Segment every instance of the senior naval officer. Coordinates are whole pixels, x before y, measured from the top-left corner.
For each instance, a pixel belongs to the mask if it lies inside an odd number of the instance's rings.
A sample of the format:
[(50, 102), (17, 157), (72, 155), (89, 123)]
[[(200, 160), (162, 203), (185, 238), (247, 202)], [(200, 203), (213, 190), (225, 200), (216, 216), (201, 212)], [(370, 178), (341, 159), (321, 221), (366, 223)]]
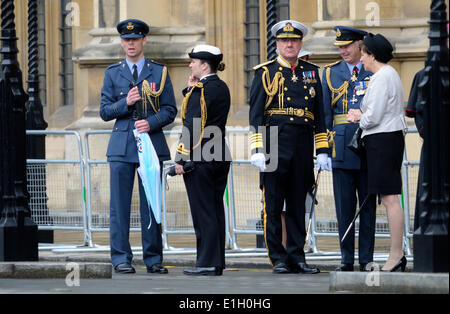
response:
[[(276, 39), (279, 56), (275, 59), (259, 65), (255, 67), (255, 74), (250, 93), (250, 107), (249, 118), (250, 126), (253, 131), (250, 135), (251, 163), (261, 170), (261, 187), (263, 195), (264, 233), (269, 259), (275, 274), (290, 273), (319, 273), (318, 269), (309, 267), (305, 261), (304, 247), (306, 234), (305, 225), (305, 201), (307, 192), (314, 183), (314, 147), (315, 145), (319, 169), (329, 169), (328, 146), (323, 110), (321, 85), (317, 66), (297, 58), (302, 46), (302, 40), (309, 30), (302, 23), (291, 20), (285, 20), (274, 25), (271, 30)], [(263, 143), (263, 132), (270, 133), (264, 128), (278, 126), (278, 147), (270, 147), (270, 139), (266, 138), (266, 148)], [(270, 156), (274, 156), (273, 151), (278, 155), (277, 167), (274, 171), (266, 172), (266, 156), (267, 150), (271, 150)], [(286, 249), (282, 244), (281, 213), (286, 201)]]

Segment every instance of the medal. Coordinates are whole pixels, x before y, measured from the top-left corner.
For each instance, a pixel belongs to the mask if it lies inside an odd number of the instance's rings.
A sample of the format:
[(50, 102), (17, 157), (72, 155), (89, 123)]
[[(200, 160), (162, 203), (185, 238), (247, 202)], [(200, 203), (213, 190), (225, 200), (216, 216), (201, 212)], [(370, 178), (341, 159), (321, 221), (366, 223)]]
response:
[(292, 76), (291, 81), (295, 83), (298, 81), (298, 78), (295, 73), (295, 66), (293, 66), (292, 69)]
[(312, 87), (309, 89), (309, 93), (312, 98), (314, 98), (316, 94), (314, 87)]

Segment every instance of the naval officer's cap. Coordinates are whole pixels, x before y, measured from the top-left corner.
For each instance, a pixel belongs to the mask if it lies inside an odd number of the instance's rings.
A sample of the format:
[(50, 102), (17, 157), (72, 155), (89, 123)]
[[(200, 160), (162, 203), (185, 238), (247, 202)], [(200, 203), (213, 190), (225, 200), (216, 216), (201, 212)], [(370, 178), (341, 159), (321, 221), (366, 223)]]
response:
[(299, 22), (292, 20), (285, 20), (277, 23), (271, 28), (271, 31), (272, 35), (278, 39), (283, 38), (296, 38), (303, 39), (303, 37), (307, 35), (308, 31), (308, 28), (303, 24)]
[(196, 46), (195, 46), (189, 54), (188, 54), (190, 58), (195, 59), (210, 60), (214, 62), (219, 63), (223, 60), (223, 55), (218, 47), (213, 46), (209, 45), (201, 44)]
[(335, 26), (333, 31), (336, 31), (336, 39), (334, 43), (334, 45), (339, 46), (343, 46), (348, 45), (354, 42), (355, 41), (363, 40), (365, 35), (369, 34), (366, 31), (358, 29), (345, 26)]
[(149, 32), (149, 26), (144, 22), (140, 20), (134, 19), (128, 19), (118, 23), (116, 28), (119, 33), (121, 38), (136, 38), (145, 37)]

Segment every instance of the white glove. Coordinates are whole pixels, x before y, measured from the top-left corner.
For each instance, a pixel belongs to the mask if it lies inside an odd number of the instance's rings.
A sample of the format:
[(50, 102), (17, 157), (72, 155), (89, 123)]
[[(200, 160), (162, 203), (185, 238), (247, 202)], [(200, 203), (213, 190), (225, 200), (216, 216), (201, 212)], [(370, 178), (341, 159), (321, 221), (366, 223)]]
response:
[(266, 169), (266, 165), (265, 156), (263, 153), (256, 153), (251, 156), (251, 164), (256, 167), (259, 168), (260, 171), (264, 171)]
[(317, 155), (317, 161), (316, 170), (321, 170), (332, 171), (331, 158), (327, 156), (329, 155), (324, 153), (323, 153)]

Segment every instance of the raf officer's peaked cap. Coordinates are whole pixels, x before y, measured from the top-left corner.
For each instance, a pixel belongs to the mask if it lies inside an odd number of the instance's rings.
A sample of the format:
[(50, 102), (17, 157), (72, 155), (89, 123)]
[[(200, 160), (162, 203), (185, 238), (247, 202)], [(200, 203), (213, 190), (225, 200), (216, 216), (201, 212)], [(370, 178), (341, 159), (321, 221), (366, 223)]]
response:
[(271, 32), (273, 36), (274, 36), (278, 39), (279, 38), (298, 38), (303, 39), (303, 37), (307, 35), (308, 31), (308, 28), (303, 24), (299, 22), (292, 20), (285, 20), (277, 23), (271, 28)]
[(136, 38), (145, 37), (149, 32), (149, 26), (144, 22), (140, 20), (134, 19), (128, 19), (123, 21), (122, 21), (117, 24), (117, 30), (120, 34), (121, 39), (122, 38)]
[(344, 46), (352, 43), (355, 41), (363, 40), (365, 35), (369, 34), (366, 31), (358, 29), (345, 26), (335, 26), (334, 29), (336, 32), (336, 39), (334, 43), (334, 45), (339, 46)]

